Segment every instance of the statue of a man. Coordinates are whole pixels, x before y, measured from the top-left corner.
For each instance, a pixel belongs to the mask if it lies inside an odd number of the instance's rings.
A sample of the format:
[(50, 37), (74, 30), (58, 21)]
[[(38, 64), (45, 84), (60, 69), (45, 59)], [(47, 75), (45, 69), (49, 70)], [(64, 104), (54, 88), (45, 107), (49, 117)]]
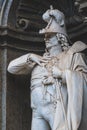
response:
[(71, 44), (67, 35), (65, 26), (64, 15), (63, 13), (56, 9), (48, 9), (43, 15), (43, 20), (47, 22), (47, 27), (41, 30), (40, 33), (41, 33), (45, 34), (45, 38), (46, 52), (41, 56), (35, 54), (29, 53), (18, 58), (12, 61), (11, 62), (8, 67), (8, 71), (13, 74), (19, 75), (22, 74), (27, 74), (31, 72), (31, 97), (32, 119), (32, 130), (77, 130), (79, 126), (81, 121), (82, 114), (83, 94), (84, 96), (83, 90), (87, 91), (86, 88), (87, 84), (87, 69), (86, 60), (84, 54), (82, 53), (86, 48), (87, 50), (87, 45), (79, 41), (74, 43), (71, 47)]

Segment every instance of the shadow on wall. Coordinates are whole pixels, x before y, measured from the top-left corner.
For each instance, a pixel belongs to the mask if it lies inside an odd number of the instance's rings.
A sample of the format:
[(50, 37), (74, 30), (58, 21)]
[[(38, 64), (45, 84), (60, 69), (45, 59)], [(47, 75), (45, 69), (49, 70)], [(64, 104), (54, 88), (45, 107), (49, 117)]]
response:
[(7, 97), (7, 129), (12, 130), (16, 130), (14, 129), (18, 130), (22, 129), (23, 130), (30, 130), (31, 126), (31, 115), (30, 100), (30, 87), (29, 89), (30, 84), (29, 81), (30, 77), (29, 75), (23, 76), (16, 76), (9, 74), (8, 75), (8, 82)]

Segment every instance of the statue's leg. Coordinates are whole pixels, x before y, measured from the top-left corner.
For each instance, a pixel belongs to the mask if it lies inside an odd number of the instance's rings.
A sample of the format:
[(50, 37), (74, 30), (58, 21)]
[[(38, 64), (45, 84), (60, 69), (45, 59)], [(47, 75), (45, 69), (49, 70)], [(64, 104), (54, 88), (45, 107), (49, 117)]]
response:
[(32, 119), (32, 125), (31, 130), (50, 130), (50, 127), (48, 123), (42, 118), (40, 118), (36, 117)]
[(50, 129), (52, 130), (54, 119), (55, 112), (54, 103), (55, 102), (51, 101), (51, 98), (49, 93), (46, 93), (46, 95), (44, 95), (44, 88), (42, 87), (38, 87), (34, 89), (31, 93), (31, 107), (33, 112), (32, 115), (33, 116), (32, 121), (32, 130), (50, 130)]
[(43, 117), (48, 123), (51, 129), (52, 130), (53, 130), (54, 119), (55, 115), (55, 110), (54, 105), (55, 104), (51, 103), (46, 106), (45, 107), (44, 109), (43, 107)]
[(31, 93), (31, 101), (32, 115), (32, 123), (31, 130), (50, 130), (50, 127), (48, 123), (44, 118), (42, 115), (42, 108), (43, 110), (45, 106), (44, 105), (43, 95), (43, 91), (42, 87), (38, 87), (34, 89)]
[(52, 130), (53, 130), (54, 117), (54, 113), (50, 113), (46, 115), (45, 113), (45, 118), (47, 121), (51, 129)]

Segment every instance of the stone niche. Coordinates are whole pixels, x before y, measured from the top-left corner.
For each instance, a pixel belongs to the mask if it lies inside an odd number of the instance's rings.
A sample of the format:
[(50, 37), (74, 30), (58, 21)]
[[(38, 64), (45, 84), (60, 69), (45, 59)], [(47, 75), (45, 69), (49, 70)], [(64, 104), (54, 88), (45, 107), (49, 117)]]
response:
[[(7, 122), (6, 129), (9, 130), (30, 130), (31, 124), (31, 116), (30, 99), (30, 75), (23, 76), (25, 75), (19, 76), (15, 76), (8, 73), (7, 76), (8, 77), (7, 80), (7, 95), (6, 100), (7, 98), (6, 104), (7, 102), (6, 107), (7, 107), (6, 110), (6, 124)], [(14, 59), (19, 56), (25, 54), (25, 52), (13, 49), (8, 49), (8, 63), (13, 59)]]
[[(42, 1), (38, 0), (19, 0), (7, 0), (9, 1), (4, 0), (2, 3), (1, 9), (0, 20), (0, 55), (1, 59), (0, 66), (0, 114), (0, 130), (30, 130), (31, 124), (31, 117), (32, 119), (30, 104), (30, 73), (29, 75), (25, 75), (17, 76), (10, 74), (7, 71), (7, 67), (10, 61), (20, 56), (29, 52), (36, 53), (42, 55), (44, 51), (45, 47), (43, 39), (43, 37), (38, 34), (39, 29), (43, 28), (46, 24), (43, 22), (41, 17), (43, 13), (46, 9), (48, 9), (51, 4), (56, 8), (57, 8), (63, 11), (63, 9), (66, 10), (66, 8), (71, 11), (64, 12), (66, 16), (66, 18), (68, 17), (71, 19), (68, 19), (66, 23), (67, 23), (68, 33), (72, 42), (77, 41), (75, 40), (80, 40), (86, 43), (87, 43), (87, 25), (86, 21), (84, 24), (84, 19), (80, 18), (76, 21), (75, 16), (73, 21), (74, 12), (71, 9), (71, 7), (74, 8), (74, 3), (70, 0), (61, 0), (57, 0), (57, 3), (52, 0), (46, 0)], [(78, 21), (78, 25), (77, 27), (77, 23)], [(69, 12), (69, 14), (66, 13)], [(73, 25), (74, 27), (71, 26)]]

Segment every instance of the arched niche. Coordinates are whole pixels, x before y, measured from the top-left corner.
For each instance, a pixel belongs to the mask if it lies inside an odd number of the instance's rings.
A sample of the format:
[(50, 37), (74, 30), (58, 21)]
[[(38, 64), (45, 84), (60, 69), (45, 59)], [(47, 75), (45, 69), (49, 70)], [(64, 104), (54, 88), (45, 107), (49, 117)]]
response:
[(0, 125), (2, 130), (21, 130), (19, 129), (26, 130), (30, 130), (31, 124), (31, 119), (30, 96), (30, 87), (29, 89), (30, 83), (30, 75), (24, 76), (15, 76), (8, 73), (7, 72), (7, 67), (9, 62), (17, 57), (27, 53), (30, 52), (41, 54), (44, 52), (45, 45), (44, 44), (43, 37), (45, 36), (40, 36), (38, 32), (39, 30), (45, 26), (45, 21), (44, 23), (41, 17), (44, 11), (50, 7), (50, 5), (53, 5), (53, 7), (59, 9), (64, 12), (65, 15), (67, 19), (67, 25), (68, 33), (70, 37), (71, 40), (74, 41), (79, 39), (87, 41), (86, 35), (87, 33), (87, 25), (86, 21), (84, 24), (82, 17), (79, 17), (77, 12), (75, 16), (75, 12), (74, 1), (70, 0), (56, 0), (56, 2), (52, 0), (43, 0), (45, 1), (37, 0), (4, 0), (2, 4), (0, 15), (0, 55), (1, 59), (0, 68), (0, 75), (2, 79), (2, 82), (0, 79), (0, 87), (1, 85), (0, 92), (3, 94), (0, 94), (0, 98), (2, 102), (0, 111), (1, 117), (1, 121)]

